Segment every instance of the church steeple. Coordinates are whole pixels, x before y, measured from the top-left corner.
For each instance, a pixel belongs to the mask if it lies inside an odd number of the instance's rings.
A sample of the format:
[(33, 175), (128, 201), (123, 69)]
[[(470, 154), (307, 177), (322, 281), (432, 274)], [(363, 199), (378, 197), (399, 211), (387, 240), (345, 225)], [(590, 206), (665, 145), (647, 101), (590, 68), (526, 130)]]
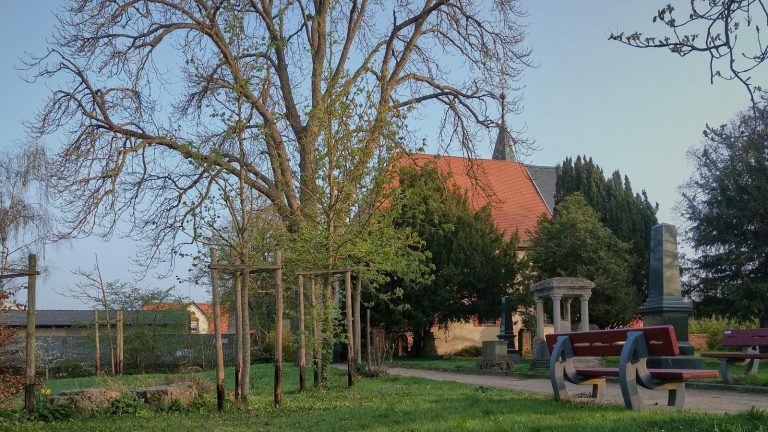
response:
[(496, 160), (517, 161), (514, 149), (515, 142), (507, 128), (505, 120), (505, 93), (501, 92), (501, 122), (496, 141), (492, 157), (492, 159)]

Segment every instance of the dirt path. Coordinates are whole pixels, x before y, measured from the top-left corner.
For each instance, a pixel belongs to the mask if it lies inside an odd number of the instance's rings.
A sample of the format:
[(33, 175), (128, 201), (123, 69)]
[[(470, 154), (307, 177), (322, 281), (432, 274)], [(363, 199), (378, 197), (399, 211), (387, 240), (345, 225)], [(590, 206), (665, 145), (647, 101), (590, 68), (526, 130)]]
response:
[[(552, 395), (552, 388), (548, 379), (532, 379), (503, 376), (490, 376), (405, 368), (390, 368), (388, 373), (399, 376), (418, 377), (435, 380), (456, 382), (460, 383), (510, 389), (527, 393)], [(725, 413), (742, 411), (753, 407), (768, 410), (768, 395), (718, 390), (693, 389), (687, 388), (685, 408), (696, 411), (718, 413)], [(666, 405), (666, 391), (654, 391), (641, 389), (641, 395), (649, 405), (656, 403), (662, 406)], [(624, 404), (618, 384), (614, 382), (607, 382), (606, 402)], [(592, 387), (567, 384), (568, 388), (573, 394), (589, 391)]]

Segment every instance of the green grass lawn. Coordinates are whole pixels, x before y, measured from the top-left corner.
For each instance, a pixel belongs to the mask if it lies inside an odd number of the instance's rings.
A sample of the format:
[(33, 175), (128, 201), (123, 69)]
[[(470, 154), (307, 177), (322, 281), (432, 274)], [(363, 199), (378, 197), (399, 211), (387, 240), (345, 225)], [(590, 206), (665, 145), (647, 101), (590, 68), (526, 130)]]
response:
[[(0, 431), (173, 431), (202, 430), (207, 432), (220, 431), (359, 431), (529, 431), (546, 430), (625, 431), (676, 430), (759, 431), (768, 429), (768, 414), (759, 411), (730, 415), (661, 411), (633, 412), (617, 406), (559, 403), (548, 397), (453, 383), (390, 376), (362, 380), (352, 389), (345, 388), (344, 371), (332, 371), (332, 387), (325, 391), (311, 390), (302, 394), (296, 392), (297, 382), (296, 369), (286, 365), (284, 404), (276, 409), (271, 403), (272, 365), (254, 365), (254, 392), (249, 410), (231, 408), (219, 414), (212, 405), (196, 411), (165, 413), (147, 409), (132, 415), (116, 416), (98, 416), (55, 423), (27, 422), (0, 424)], [(57, 391), (77, 387), (83, 388), (100, 384), (97, 378), (53, 380), (47, 383), (48, 388)], [(127, 376), (121, 379), (128, 387), (166, 378), (160, 375)], [(204, 376), (213, 378), (212, 372), (202, 372)]]

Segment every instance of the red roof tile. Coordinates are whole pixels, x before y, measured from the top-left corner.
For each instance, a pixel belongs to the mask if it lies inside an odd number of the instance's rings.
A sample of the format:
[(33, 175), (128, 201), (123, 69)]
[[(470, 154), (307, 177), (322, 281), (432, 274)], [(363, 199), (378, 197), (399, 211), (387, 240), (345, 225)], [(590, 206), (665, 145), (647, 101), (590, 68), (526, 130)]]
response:
[(419, 167), (434, 161), (441, 172), (451, 174), (451, 181), (467, 194), (470, 205), (474, 210), (478, 210), (484, 206), (490, 204), (492, 216), (498, 227), (508, 237), (517, 231), (521, 242), (527, 242), (535, 229), (538, 218), (542, 215), (552, 216), (524, 165), (519, 162), (488, 159), (473, 159), (461, 157), (427, 155), (429, 154), (412, 154), (410, 160)]
[[(189, 304), (176, 302), (178, 303), (150, 303), (143, 306), (143, 310), (185, 310)], [(214, 333), (213, 310), (212, 304), (193, 302), (189, 303), (195, 305), (206, 317), (208, 321), (208, 327), (207, 332), (211, 334)], [(229, 333), (229, 317), (226, 306), (222, 305), (221, 315), (219, 319), (219, 322), (222, 333)]]

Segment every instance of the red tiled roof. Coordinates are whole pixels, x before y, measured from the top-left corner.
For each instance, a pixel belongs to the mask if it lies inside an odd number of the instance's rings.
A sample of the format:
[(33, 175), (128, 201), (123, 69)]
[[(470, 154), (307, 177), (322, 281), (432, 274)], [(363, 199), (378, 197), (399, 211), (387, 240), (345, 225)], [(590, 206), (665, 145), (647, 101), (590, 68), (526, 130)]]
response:
[[(143, 306), (142, 310), (181, 310), (186, 309), (189, 304), (182, 303), (151, 303)], [(204, 303), (198, 303), (193, 301), (190, 304), (195, 305), (206, 317), (208, 321), (208, 333), (214, 333), (213, 312), (212, 304)], [(229, 315), (224, 305), (222, 305), (221, 315), (219, 321), (220, 326), (222, 333), (229, 333)]]
[[(195, 305), (205, 314), (208, 319), (208, 333), (213, 334), (214, 332), (213, 309), (213, 305), (208, 303), (203, 303), (191, 302)], [(229, 333), (229, 315), (225, 307), (222, 304), (221, 310), (221, 314), (219, 318), (219, 326), (222, 333)]]
[(542, 215), (552, 216), (524, 165), (519, 162), (488, 159), (473, 159), (461, 157), (427, 155), (429, 154), (412, 154), (409, 159), (419, 167), (434, 161), (441, 172), (451, 174), (451, 181), (466, 193), (470, 206), (476, 211), (490, 203), (492, 216), (498, 227), (508, 237), (517, 232), (522, 243), (526, 243), (535, 229), (538, 218)]

